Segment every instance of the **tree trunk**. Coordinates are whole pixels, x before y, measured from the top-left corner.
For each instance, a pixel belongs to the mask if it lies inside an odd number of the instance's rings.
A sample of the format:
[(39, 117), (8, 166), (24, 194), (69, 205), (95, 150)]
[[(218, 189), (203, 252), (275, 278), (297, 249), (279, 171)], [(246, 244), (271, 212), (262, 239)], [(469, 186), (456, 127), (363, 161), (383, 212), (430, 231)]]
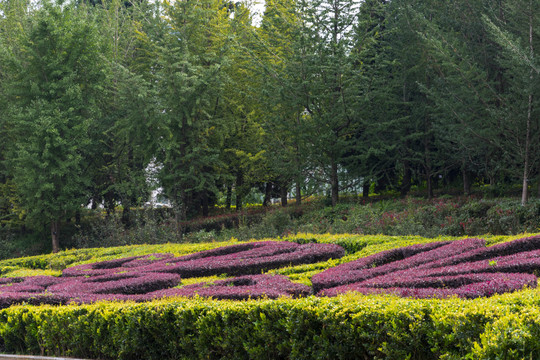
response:
[(463, 183), (463, 187), (464, 195), (470, 195), (471, 193), (471, 182), (470, 175), (464, 168), (462, 171)]
[(263, 201), (263, 207), (267, 207), (269, 205), (271, 200), (272, 184), (271, 182), (267, 182), (265, 185), (265, 195)]
[(236, 192), (236, 211), (240, 211), (242, 210), (243, 192), (244, 179), (242, 171), (238, 171), (236, 179), (236, 187), (235, 185)]
[(201, 201), (202, 213), (203, 217), (208, 217), (209, 215), (209, 203), (208, 194), (207, 190), (203, 190), (201, 196)]
[(226, 201), (226, 208), (228, 211), (231, 207), (232, 201), (232, 185), (230, 182), (228, 185), (227, 183)]
[(108, 192), (104, 194), (105, 205), (106, 209), (106, 217), (108, 218), (113, 214), (115, 213), (115, 203), (114, 196), (112, 192)]
[[(533, 105), (533, 96), (532, 91), (528, 97), (528, 108), (526, 128), (525, 151), (525, 156), (523, 168), (523, 180), (522, 195), (521, 204), (522, 206), (526, 205), (528, 198), (528, 180), (529, 172), (531, 132), (532, 107)], [(529, 47), (531, 59), (532, 59), (534, 55), (533, 38), (533, 14), (532, 1), (530, 1), (529, 16)], [(530, 69), (530, 74), (531, 86), (534, 79), (533, 70), (534, 69)]]
[(412, 173), (409, 161), (407, 160), (403, 160), (404, 171), (402, 185), (400, 190), (401, 196), (401, 197), (405, 197), (408, 193), (410, 191), (411, 185), (411, 181)]
[(281, 205), (282, 207), (286, 207), (288, 202), (287, 196), (288, 194), (288, 187), (286, 182), (284, 181), (282, 181), (280, 185), (280, 189)]
[(366, 179), (364, 179), (362, 189), (362, 195), (364, 199), (367, 199), (369, 196), (370, 185), (370, 181)]
[(338, 166), (334, 159), (332, 159), (331, 166), (331, 197), (332, 205), (333, 207), (337, 205), (339, 201), (339, 191), (338, 170)]
[(523, 206), (527, 204), (528, 198), (528, 181), (529, 169), (530, 147), (530, 133), (531, 123), (532, 101), (532, 94), (529, 95), (528, 114), (526, 128), (525, 151), (525, 155), (523, 167), (523, 179), (522, 192), (521, 205)]
[(184, 221), (186, 212), (185, 209), (185, 191), (181, 189), (180, 192), (180, 196), (178, 196), (178, 191), (179, 190), (175, 189), (173, 195), (175, 203), (175, 212), (174, 210), (175, 215), (176, 235), (179, 240), (182, 240), (183, 236), (183, 232), (182, 221)]
[[(424, 167), (426, 176), (427, 190), (427, 195), (428, 199), (433, 198), (433, 191), (432, 172), (430, 152), (430, 143), (429, 139), (426, 134), (424, 137)], [(430, 125), (426, 117), (425, 122), (425, 128), (427, 132), (429, 125)]]
[(433, 190), (433, 186), (431, 174), (427, 174), (426, 176), (427, 186), (427, 195), (428, 199), (432, 199), (434, 197)]
[(122, 215), (121, 217), (121, 221), (125, 228), (129, 228), (131, 225), (131, 217), (130, 206), (130, 202), (125, 202), (123, 205)]
[(296, 187), (296, 206), (300, 206), (302, 202), (301, 188), (301, 184), (300, 180), (297, 180), (295, 185)]
[(58, 220), (55, 220), (51, 221), (51, 229), (52, 247), (53, 253), (58, 253), (60, 249), (59, 244), (59, 222)]
[(96, 210), (98, 207), (98, 202), (97, 197), (93, 197), (92, 200), (91, 208), (92, 210)]

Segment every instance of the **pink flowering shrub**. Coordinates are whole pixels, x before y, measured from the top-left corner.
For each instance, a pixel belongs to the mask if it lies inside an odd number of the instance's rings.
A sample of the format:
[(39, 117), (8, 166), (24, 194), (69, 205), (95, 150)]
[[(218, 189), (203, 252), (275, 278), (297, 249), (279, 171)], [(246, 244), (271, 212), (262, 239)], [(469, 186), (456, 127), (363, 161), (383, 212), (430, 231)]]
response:
[(295, 243), (266, 241), (222, 247), (174, 258), (172, 254), (154, 254), (111, 260), (76, 266), (64, 270), (62, 277), (41, 276), (22, 278), (0, 278), (0, 308), (16, 303), (87, 303), (102, 300), (123, 300), (144, 301), (158, 297), (176, 295), (191, 296), (195, 293), (218, 298), (238, 299), (255, 298), (265, 296), (271, 298), (282, 296), (290, 296), (297, 297), (309, 294), (312, 290), (304, 285), (292, 283), (285, 276), (257, 275), (219, 281), (213, 284), (203, 284), (191, 285), (178, 289), (174, 287), (180, 284), (181, 277), (192, 277), (227, 273), (234, 275), (256, 274), (266, 270), (284, 266), (316, 262), (344, 256), (345, 251), (340, 246), (329, 244), (310, 244), (302, 245)]
[(312, 281), (315, 292), (325, 288), (333, 287), (363, 280), (379, 275), (394, 271), (400, 268), (406, 268), (418, 265), (423, 263), (422, 256), (427, 256), (427, 259), (435, 259), (445, 254), (451, 253), (454, 251), (460, 251), (484, 245), (484, 240), (470, 239), (470, 241), (456, 242), (438, 242), (414, 245), (403, 248), (399, 248), (385, 251), (329, 269), (312, 277)]
[[(364, 265), (369, 257), (333, 268), (313, 276), (312, 280), (315, 291), (324, 296), (332, 296), (349, 291), (354, 291), (366, 294), (379, 293), (387, 293), (420, 298), (457, 296), (467, 298), (472, 298), (519, 290), (525, 287), (537, 287), (537, 279), (534, 274), (540, 272), (540, 235), (486, 248), (480, 239), (468, 239), (454, 242), (432, 250), (421, 252), (413, 256), (371, 268), (366, 268)], [(357, 267), (354, 263), (360, 263), (361, 267)]]
[[(187, 278), (222, 274), (237, 275), (256, 274), (268, 270), (285, 266), (312, 263), (344, 256), (345, 252), (342, 247), (332, 244), (309, 244), (301, 245), (293, 242), (273, 241), (266, 241), (228, 246), (178, 257), (167, 256), (150, 258), (137, 257), (109, 261), (81, 265), (68, 268), (63, 271), (63, 276), (97, 276), (135, 269), (140, 272), (175, 273)], [(140, 262), (140, 266), (134, 265)], [(118, 265), (114, 268), (112, 264)]]
[(305, 285), (293, 283), (286, 277), (282, 275), (273, 275), (264, 274), (260, 275), (249, 275), (217, 281), (212, 283), (200, 283), (177, 288), (158, 291), (147, 295), (154, 298), (173, 296), (193, 297), (197, 296), (221, 299), (244, 300), (244, 299), (265, 297), (270, 298), (277, 298), (282, 296), (293, 297), (300, 297), (309, 295), (312, 289)]
[(342, 293), (353, 291), (365, 294), (382, 294), (387, 293), (404, 297), (425, 298), (442, 298), (454, 296), (465, 298), (474, 298), (490, 296), (519, 290), (526, 286), (534, 288), (537, 282), (536, 276), (529, 274), (512, 273), (510, 274), (479, 274), (426, 278), (408, 279), (400, 283), (384, 282), (372, 283), (356, 283), (332, 288), (321, 291), (320, 295), (329, 296), (335, 296)]
[(51, 286), (47, 288), (48, 292), (62, 294), (67, 294), (79, 296), (86, 294), (119, 294), (123, 295), (142, 294), (166, 288), (174, 287), (180, 283), (180, 276), (175, 274), (155, 273), (130, 273), (126, 274), (107, 275), (94, 278), (69, 278), (65, 281)]
[(285, 266), (313, 263), (344, 256), (345, 252), (342, 247), (332, 244), (308, 244), (300, 245), (296, 243), (284, 242), (273, 242), (269, 241), (249, 244), (236, 245), (171, 259), (141, 268), (141, 271), (152, 272), (176, 273), (186, 278), (208, 276), (221, 274), (236, 275), (258, 274), (264, 271)]
[[(0, 308), (18, 303), (41, 304), (89, 303), (102, 300), (119, 301), (144, 301), (171, 296), (192, 297), (196, 296), (238, 300), (253, 298), (303, 297), (313, 293), (322, 296), (333, 296), (350, 291), (366, 294), (378, 294), (387, 293), (416, 298), (449, 297), (475, 298), (519, 290), (525, 287), (537, 287), (536, 273), (540, 273), (540, 236), (516, 240), (486, 248), (484, 240), (474, 238), (450, 242), (437, 242), (410, 246), (386, 251), (328, 269), (312, 277), (313, 288), (292, 282), (283, 275), (260, 274), (265, 271), (285, 266), (313, 263), (343, 256), (345, 252), (340, 246), (333, 244), (278, 242), (268, 241), (228, 246), (178, 257), (168, 254), (152, 254), (81, 265), (66, 269), (61, 277), (46, 276), (7, 278), (0, 278)], [(227, 279), (178, 287), (182, 277), (195, 277), (221, 274), (236, 276)]]
[(153, 263), (160, 262), (173, 257), (173, 254), (153, 254), (149, 255), (129, 257), (87, 264), (80, 265), (64, 269), (62, 274), (64, 277), (91, 276), (107, 275), (121, 271), (126, 271), (130, 268), (134, 268), (149, 265)]

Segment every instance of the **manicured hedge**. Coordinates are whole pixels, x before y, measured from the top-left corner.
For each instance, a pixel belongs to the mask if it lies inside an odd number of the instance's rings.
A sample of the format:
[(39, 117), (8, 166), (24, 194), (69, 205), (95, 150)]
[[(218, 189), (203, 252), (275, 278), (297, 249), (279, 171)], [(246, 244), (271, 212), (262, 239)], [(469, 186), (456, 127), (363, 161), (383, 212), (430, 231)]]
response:
[[(241, 300), (250, 298), (290, 296), (296, 297), (310, 295), (311, 289), (305, 285), (293, 283), (286, 277), (281, 275), (262, 275), (246, 276), (209, 283), (202, 283), (185, 286), (181, 289), (173, 289), (182, 282), (180, 275), (191, 277), (210, 274), (220, 275), (226, 273), (236, 275), (251, 274), (286, 265), (311, 263), (344, 256), (345, 252), (340, 246), (333, 244), (301, 244), (290, 242), (265, 241), (233, 245), (193, 253), (185, 256), (175, 257), (170, 253), (127, 257), (80, 265), (65, 269), (62, 277), (43, 276), (23, 278), (0, 278), (1, 307), (23, 302), (64, 304), (72, 302), (83, 303), (105, 300), (122, 300), (145, 301), (164, 296), (199, 296)], [(51, 299), (43, 295), (55, 295)]]
[(199, 283), (185, 286), (181, 288), (173, 288), (152, 292), (148, 294), (149, 298), (154, 298), (175, 296), (190, 297), (198, 296), (219, 299), (244, 300), (252, 298), (259, 298), (263, 297), (275, 299), (283, 296), (302, 297), (311, 294), (311, 288), (301, 284), (292, 283), (287, 277), (280, 275), (272, 275), (264, 274), (262, 275), (248, 275), (216, 281), (212, 283)]
[(537, 279), (535, 275), (540, 269), (540, 236), (533, 236), (486, 248), (482, 239), (467, 239), (440, 246), (431, 250), (427, 247), (417, 245), (402, 249), (405, 254), (416, 253), (410, 256), (393, 257), (389, 256), (394, 250), (377, 254), (329, 269), (312, 277), (314, 289), (319, 295), (331, 296), (350, 291), (354, 291), (366, 294), (390, 293), (401, 296), (410, 296), (420, 298), (459, 296), (466, 298), (473, 298), (514, 291), (527, 287), (537, 287)]
[(334, 258), (339, 258), (345, 255), (344, 249), (337, 245), (331, 244), (308, 244), (300, 245), (296, 243), (271, 241), (244, 244), (220, 249), (211, 250), (183, 257), (170, 259), (140, 268), (141, 271), (175, 273), (187, 278), (224, 274), (235, 275), (257, 274), (268, 270), (285, 266), (319, 262)]
[(520, 290), (525, 287), (536, 288), (537, 284), (537, 279), (535, 275), (527, 274), (505, 274), (498, 273), (494, 274), (471, 274), (452, 276), (424, 277), (420, 278), (389, 279), (384, 277), (377, 278), (372, 280), (340, 286), (322, 290), (320, 294), (326, 296), (335, 296), (342, 293), (353, 291), (365, 294), (391, 294), (404, 297), (425, 298), (445, 298), (456, 296), (469, 299), (483, 297), (487, 297), (499, 294)]
[(150, 360), (189, 359), (401, 359), (421, 360), (442, 359), (536, 359), (540, 357), (540, 347), (537, 340), (540, 333), (539, 292), (530, 290), (521, 293), (474, 300), (447, 299), (443, 300), (419, 300), (391, 297), (350, 295), (333, 298), (317, 298), (262, 300), (241, 302), (194, 299), (164, 300), (146, 303), (103, 303), (79, 306), (18, 306), (0, 310), (0, 352), (38, 354), (97, 359), (146, 359)]
[[(67, 291), (56, 293), (0, 292), (0, 324), (0, 353), (40, 354), (97, 359), (416, 359), (540, 359), (540, 311), (540, 290), (532, 289), (485, 298), (479, 296), (520, 289), (524, 286), (534, 287), (536, 278), (531, 274), (515, 274), (510, 271), (519, 266), (533, 270), (539, 255), (537, 237), (488, 248), (474, 249), (475, 240), (396, 249), (415, 240), (381, 238), (359, 246), (360, 251), (344, 258), (311, 265), (297, 265), (279, 270), (293, 275), (314, 269), (319, 270), (383, 250), (389, 252), (364, 261), (364, 270), (371, 271), (373, 264), (386, 272), (365, 280), (365, 285), (372, 281), (374, 287), (365, 287), (365, 292), (383, 293), (387, 292), (410, 297), (425, 297), (440, 296), (446, 299), (424, 299), (398, 298), (391, 295), (363, 295), (356, 292), (330, 297), (279, 298), (274, 300), (216, 301), (197, 296), (137, 303), (127, 300), (148, 300), (149, 295), (128, 293), (103, 294), (95, 292), (73, 297), (66, 295)], [(103, 274), (85, 278), (68, 277), (60, 278), (46, 276), (27, 278), (0, 279), (0, 287), (61, 288), (63, 282), (76, 281), (101, 284), (137, 281), (149, 273), (133, 275), (136, 269), (179, 258), (179, 254), (160, 256), (154, 249), (145, 257), (133, 256), (129, 259), (106, 263), (102, 267), (86, 266), (90, 271), (105, 270)], [(233, 279), (221, 279), (205, 284), (188, 285), (183, 288), (196, 289), (193, 293), (209, 290), (215, 294), (222, 290), (266, 286), (282, 289), (292, 296), (303, 295), (306, 288), (280, 277), (267, 275), (248, 275)], [(390, 275), (402, 272), (435, 271), (436, 267), (422, 266), (422, 258), (434, 261), (436, 251), (448, 262), (450, 245), (456, 248), (472, 246), (467, 252), (490, 253), (484, 257), (461, 256), (462, 262), (443, 264), (451, 272), (422, 278), (404, 277), (399, 284), (410, 287), (398, 287)], [(457, 268), (492, 269), (466, 274), (457, 273)], [(228, 256), (234, 253), (217, 251), (206, 253), (207, 257)], [(346, 248), (355, 249), (351, 238), (344, 237), (333, 241), (351, 242)], [(165, 296), (169, 290), (156, 290), (151, 296)], [(39, 306), (10, 306), (22, 302), (29, 304), (52, 304)], [(120, 300), (129, 302), (111, 302), (88, 304), (101, 300)], [(199, 260), (201, 255), (192, 255), (186, 262)], [(237, 253), (251, 250), (250, 246), (236, 249)], [(509, 273), (496, 272), (496, 268), (506, 267)], [(457, 286), (450, 295), (447, 285)], [(459, 299), (455, 296), (476, 298), (472, 300)], [(331, 237), (320, 237), (314, 241), (326, 240)], [(433, 285), (445, 285), (438, 288), (427, 287)], [(178, 279), (178, 274), (167, 274)], [(120, 268), (111, 268), (114, 263)]]
[(224, 274), (235, 275), (257, 274), (267, 270), (289, 265), (312, 263), (345, 256), (344, 248), (334, 244), (307, 244), (301, 245), (296, 243), (283, 241), (262, 241), (228, 246), (199, 252), (179, 257), (171, 257), (169, 253), (162, 256), (153, 256), (125, 258), (80, 265), (68, 268), (63, 271), (63, 276), (97, 276), (110, 274), (112, 269), (115, 273), (122, 270), (127, 271), (139, 264), (136, 271), (143, 272), (174, 273), (186, 278)]
[(335, 267), (313, 276), (312, 281), (315, 293), (323, 289), (365, 280), (374, 277), (401, 270), (419, 266), (431, 261), (468, 251), (469, 250), (485, 246), (484, 240), (476, 239), (466, 239), (466, 240), (451, 242), (436, 242), (425, 244), (414, 245), (407, 247), (389, 250)]

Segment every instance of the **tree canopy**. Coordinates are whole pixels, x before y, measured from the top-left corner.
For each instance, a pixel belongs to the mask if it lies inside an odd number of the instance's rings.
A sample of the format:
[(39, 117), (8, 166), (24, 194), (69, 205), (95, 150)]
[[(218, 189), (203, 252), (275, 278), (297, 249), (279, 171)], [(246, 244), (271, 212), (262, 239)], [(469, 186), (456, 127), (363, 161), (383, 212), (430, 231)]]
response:
[[(198, 214), (207, 215), (210, 206), (219, 203), (239, 209), (254, 198), (268, 205), (270, 198), (280, 198), (283, 206), (293, 196), (299, 205), (305, 195), (325, 194), (334, 206), (343, 192), (394, 191), (405, 197), (414, 186), (430, 197), (441, 184), (457, 186), (468, 195), (474, 185), (501, 187), (520, 183), (523, 205), (536, 185), (540, 194), (539, 109), (540, 65), (538, 61), (540, 0), (423, 1), (415, 0), (267, 0), (259, 21), (249, 3), (222, 0), (134, 1), (43, 1), (0, 0), (0, 186), (0, 220), (4, 225), (16, 217), (37, 228), (50, 227), (54, 251), (59, 250), (60, 225), (88, 206), (103, 206), (109, 214), (120, 204), (128, 227), (130, 208), (143, 205), (156, 185), (172, 202), (180, 235), (182, 221)], [(152, 168), (157, 182), (149, 181)]]

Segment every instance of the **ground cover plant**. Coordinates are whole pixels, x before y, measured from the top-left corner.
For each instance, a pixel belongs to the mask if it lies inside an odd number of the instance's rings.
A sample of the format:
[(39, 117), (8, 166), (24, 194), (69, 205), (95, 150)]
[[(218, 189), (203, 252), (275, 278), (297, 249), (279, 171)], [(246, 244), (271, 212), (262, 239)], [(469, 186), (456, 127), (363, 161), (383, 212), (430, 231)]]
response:
[(85, 303), (103, 300), (122, 300), (145, 301), (164, 296), (209, 296), (219, 298), (244, 299), (252, 297), (307, 296), (310, 292), (309, 286), (291, 283), (287, 277), (280, 275), (263, 275), (241, 276), (233, 279), (218, 281), (212, 284), (205, 283), (189, 285), (181, 289), (173, 289), (181, 283), (181, 278), (197, 277), (222, 274), (237, 275), (250, 275), (287, 265), (313, 263), (343, 256), (346, 250), (336, 244), (302, 244), (284, 241), (266, 241), (233, 245), (197, 252), (187, 255), (176, 257), (169, 253), (127, 257), (74, 266), (64, 270), (61, 277), (39, 276), (23, 278), (0, 278), (0, 306), (9, 306), (15, 303), (25, 302), (50, 304)]
[[(0, 265), (4, 280), (0, 280), (0, 287), (23, 290), (23, 295), (0, 296), (0, 352), (57, 355), (99, 359), (252, 358), (331, 358), (430, 359), (493, 358), (505, 352), (528, 358), (540, 357), (540, 349), (531, 339), (540, 334), (540, 325), (535, 319), (540, 298), (534, 274), (517, 274), (474, 273), (479, 285), (488, 280), (506, 285), (506, 289), (498, 289), (496, 293), (521, 289), (526, 284), (527, 289), (511, 293), (467, 300), (454, 296), (443, 299), (416, 299), (427, 287), (417, 287), (413, 278), (404, 281), (392, 292), (389, 287), (368, 288), (377, 294), (366, 295), (356, 291), (329, 297), (308, 295), (318, 283), (318, 277), (331, 269), (377, 261), (375, 269), (367, 265), (366, 270), (387, 270), (387, 275), (411, 270), (426, 271), (484, 261), (494, 268), (493, 258), (515, 258), (534, 259), (523, 254), (537, 252), (538, 236), (521, 235), (516, 237), (486, 236), (485, 240), (469, 239), (376, 236), (299, 234), (280, 240), (279, 249), (292, 249), (307, 245), (339, 245), (344, 249), (345, 256), (312, 263), (296, 263), (255, 274), (231, 276), (219, 275), (185, 278), (174, 273), (133, 273), (138, 269), (181, 258), (189, 262), (252, 251), (260, 253), (262, 247), (233, 240), (227, 243), (145, 245), (116, 248), (67, 251), (63, 253), (2, 261)], [(458, 283), (471, 275), (439, 275), (430, 277), (431, 285)], [(144, 295), (140, 289), (153, 281), (147, 275), (170, 276), (161, 280), (182, 283), (172, 288), (165, 285), (149, 288)], [(74, 293), (85, 287), (91, 292), (66, 298), (59, 293), (40, 290), (66, 287), (69, 281), (74, 281), (69, 291)], [(463, 249), (459, 254), (451, 256), (451, 249)], [(122, 285), (127, 283), (126, 293), (117, 292)], [(434, 251), (445, 256), (437, 261)], [(60, 276), (63, 270), (73, 276)], [(96, 274), (83, 275), (85, 269)], [(380, 275), (364, 280), (375, 281)], [(331, 287), (321, 291), (336, 291)], [(442, 293), (449, 287), (439, 287)], [(110, 272), (99, 275), (98, 270)], [(515, 334), (506, 339), (504, 334)]]
[[(314, 294), (318, 296), (332, 296), (351, 291), (367, 294), (389, 293), (406, 297), (424, 298), (457, 296), (467, 298), (475, 298), (536, 287), (537, 279), (535, 275), (540, 269), (540, 236), (532, 236), (486, 247), (485, 240), (474, 238), (452, 241), (439, 241), (394, 248), (354, 260), (349, 259), (337, 266), (332, 266), (331, 261), (338, 261), (345, 256), (345, 248), (335, 244), (316, 243), (316, 239), (303, 239), (304, 244), (288, 241), (273, 241), (251, 242), (214, 248), (180, 256), (169, 253), (158, 253), (120, 258), (72, 266), (64, 269), (61, 277), (44, 276), (0, 278), (0, 306), (6, 307), (23, 302), (52, 304), (87, 303), (103, 300), (147, 301), (162, 297), (182, 296), (187, 297), (201, 296), (236, 300), (265, 297), (274, 298), (285, 296), (299, 297)], [(286, 266), (290, 269), (326, 262), (327, 269), (311, 276), (312, 286), (291, 282), (290, 278), (282, 274), (260, 274)], [(228, 278), (182, 284), (182, 279), (207, 277), (216, 275)]]

